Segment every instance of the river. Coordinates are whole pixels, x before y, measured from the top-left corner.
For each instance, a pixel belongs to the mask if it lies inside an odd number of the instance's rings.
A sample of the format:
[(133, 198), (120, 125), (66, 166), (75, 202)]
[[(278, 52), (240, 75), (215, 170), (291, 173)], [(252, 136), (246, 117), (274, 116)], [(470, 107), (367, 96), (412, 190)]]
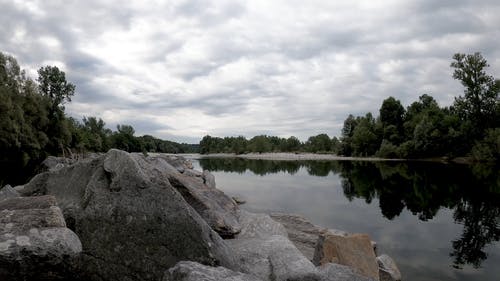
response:
[(378, 254), (387, 253), (396, 260), (405, 280), (411, 281), (448, 280), (498, 280), (500, 272), (500, 173), (497, 166), (472, 166), (422, 162), (404, 162), (394, 163), (347, 161), (277, 161), (230, 158), (213, 158), (201, 159), (194, 157), (193, 162), (196, 168), (211, 171), (215, 176), (218, 188), (231, 196), (239, 196), (248, 202), (241, 207), (254, 212), (280, 212), (301, 214), (320, 226), (353, 232), (368, 233), (378, 244)]

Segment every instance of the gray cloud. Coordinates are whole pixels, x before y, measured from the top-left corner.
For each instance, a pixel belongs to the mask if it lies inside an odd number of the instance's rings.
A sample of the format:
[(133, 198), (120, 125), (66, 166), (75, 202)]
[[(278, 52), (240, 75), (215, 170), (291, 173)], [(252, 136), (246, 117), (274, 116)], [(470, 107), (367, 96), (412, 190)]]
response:
[(0, 0), (0, 37), (0, 51), (14, 55), (29, 74), (35, 76), (38, 68), (46, 64), (56, 64), (66, 71), (68, 79), (77, 85), (77, 94), (66, 110), (75, 117), (96, 116), (103, 118), (111, 128), (118, 124), (132, 124), (139, 134), (149, 134), (178, 141), (197, 142), (204, 134), (252, 136), (258, 134), (286, 136), (294, 135), (304, 140), (311, 135), (325, 132), (331, 135), (339, 135), (343, 121), (349, 113), (363, 115), (369, 111), (376, 114), (383, 99), (393, 95), (407, 105), (423, 93), (430, 93), (443, 105), (449, 105), (462, 91), (460, 84), (451, 78), (450, 60), (454, 52), (482, 52), (491, 64), (490, 73), (500, 77), (500, 27), (500, 4), (493, 0), (395, 1), (254, 1), (206, 0), (157, 1), (153, 4), (127, 3), (120, 1), (85, 1), (64, 3), (59, 1), (14, 1)]

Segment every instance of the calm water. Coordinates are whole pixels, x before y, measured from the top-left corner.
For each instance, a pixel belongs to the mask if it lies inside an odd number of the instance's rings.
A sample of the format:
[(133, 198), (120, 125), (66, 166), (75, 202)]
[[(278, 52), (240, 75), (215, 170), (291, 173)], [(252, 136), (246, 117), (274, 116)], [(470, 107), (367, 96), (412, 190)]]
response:
[(396, 260), (403, 274), (404, 280), (500, 280), (500, 178), (499, 167), (477, 166), (473, 167), (432, 163), (376, 163), (340, 161), (317, 161), (291, 162), (233, 159), (200, 159), (193, 161), (196, 167), (210, 171), (215, 175), (218, 188), (233, 196), (240, 196), (248, 202), (242, 208), (258, 212), (283, 212), (301, 214), (320, 226), (355, 232), (369, 233), (374, 241), (378, 241), (379, 253), (387, 253)]

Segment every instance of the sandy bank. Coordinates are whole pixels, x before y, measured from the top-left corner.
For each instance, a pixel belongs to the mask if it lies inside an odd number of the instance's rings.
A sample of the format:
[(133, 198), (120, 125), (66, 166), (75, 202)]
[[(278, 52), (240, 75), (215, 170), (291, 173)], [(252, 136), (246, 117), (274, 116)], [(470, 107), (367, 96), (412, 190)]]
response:
[(298, 153), (260, 153), (239, 154), (241, 155), (220, 153), (221, 154), (208, 154), (204, 155), (200, 154), (193, 154), (192, 157), (195, 158), (238, 158), (251, 159), (266, 160), (289, 161), (312, 160), (324, 160), (365, 161), (406, 161), (402, 159), (387, 159), (372, 157), (346, 157), (329, 154)]

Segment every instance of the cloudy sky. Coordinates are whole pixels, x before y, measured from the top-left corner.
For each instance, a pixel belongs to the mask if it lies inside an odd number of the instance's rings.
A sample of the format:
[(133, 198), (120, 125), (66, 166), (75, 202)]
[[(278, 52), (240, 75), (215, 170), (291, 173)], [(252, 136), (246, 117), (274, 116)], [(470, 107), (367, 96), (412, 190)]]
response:
[(32, 77), (36, 77), (36, 70), (43, 65), (56, 65), (65, 71), (68, 79), (77, 86), (77, 92), (72, 102), (66, 106), (68, 114), (75, 117), (99, 116), (113, 129), (118, 124), (132, 124), (139, 135), (149, 134), (166, 139), (185, 142), (198, 142), (203, 135), (226, 136), (269, 134), (287, 137), (294, 135), (305, 141), (308, 136), (324, 133), (338, 137), (344, 119), (350, 113), (360, 115), (369, 111), (377, 113), (383, 99), (391, 95), (400, 99), (405, 106), (426, 92), (432, 94), (442, 106), (451, 105), (453, 97), (462, 93), (461, 85), (452, 79), (449, 65), (454, 52), (481, 52), (491, 65), (489, 73), (500, 78), (500, 0), (438, 0), (330, 1), (260, 0), (244, 1), (232, 0), (210, 1), (198, 0), (176, 1), (54, 1), (0, 0), (0, 51), (13, 55)]

